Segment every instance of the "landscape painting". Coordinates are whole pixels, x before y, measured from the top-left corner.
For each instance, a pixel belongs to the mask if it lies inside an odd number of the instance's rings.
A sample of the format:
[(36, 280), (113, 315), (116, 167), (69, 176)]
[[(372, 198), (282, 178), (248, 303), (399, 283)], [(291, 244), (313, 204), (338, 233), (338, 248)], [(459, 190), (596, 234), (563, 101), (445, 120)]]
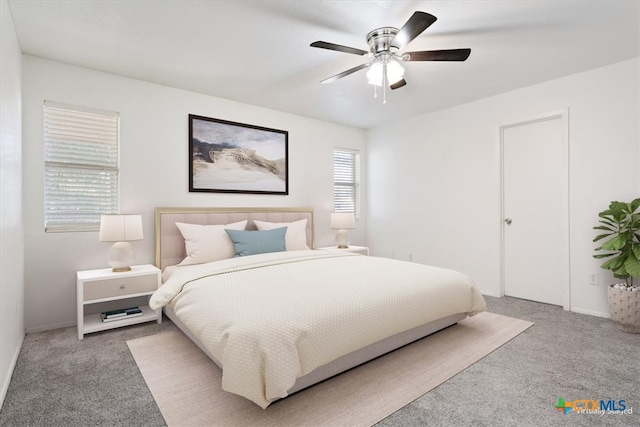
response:
[(214, 192), (288, 195), (288, 132), (284, 131), (189, 114), (189, 149), (190, 153), (189, 192)]

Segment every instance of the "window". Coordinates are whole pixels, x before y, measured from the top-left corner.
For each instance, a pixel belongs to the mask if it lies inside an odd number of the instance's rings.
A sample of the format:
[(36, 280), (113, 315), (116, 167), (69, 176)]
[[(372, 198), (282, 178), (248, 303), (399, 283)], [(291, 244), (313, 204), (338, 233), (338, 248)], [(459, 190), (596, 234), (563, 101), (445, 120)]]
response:
[(335, 148), (333, 164), (334, 168), (334, 212), (354, 212), (356, 219), (359, 217), (360, 205), (360, 156), (359, 151), (339, 148)]
[(45, 101), (44, 110), (44, 154), (45, 166), (44, 193), (45, 203), (44, 208), (45, 228), (46, 232), (67, 231), (94, 231), (99, 229), (101, 214), (118, 213), (118, 163), (119, 113), (98, 111), (64, 105)]

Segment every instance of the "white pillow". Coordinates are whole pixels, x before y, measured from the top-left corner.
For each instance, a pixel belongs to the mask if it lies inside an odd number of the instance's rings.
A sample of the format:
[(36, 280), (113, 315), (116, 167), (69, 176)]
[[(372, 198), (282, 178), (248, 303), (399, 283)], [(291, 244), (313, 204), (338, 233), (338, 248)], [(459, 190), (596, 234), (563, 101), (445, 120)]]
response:
[(178, 264), (182, 266), (187, 265), (197, 264), (225, 259), (234, 258), (235, 254), (233, 243), (225, 231), (225, 229), (244, 230), (247, 224), (247, 220), (225, 225), (204, 225), (181, 223), (175, 222), (185, 240), (186, 258)]
[(285, 235), (286, 249), (287, 251), (296, 250), (308, 250), (309, 248), (306, 237), (306, 229), (307, 219), (301, 220), (289, 223), (274, 223), (255, 220), (253, 221), (259, 231), (270, 230), (283, 227), (288, 227)]

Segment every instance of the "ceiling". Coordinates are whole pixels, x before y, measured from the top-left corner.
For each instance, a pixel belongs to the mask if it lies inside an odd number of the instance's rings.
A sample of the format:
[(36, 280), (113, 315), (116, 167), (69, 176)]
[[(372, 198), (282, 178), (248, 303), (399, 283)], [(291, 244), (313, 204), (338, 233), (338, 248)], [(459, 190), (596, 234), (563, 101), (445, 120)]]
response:
[[(640, 56), (640, 0), (573, 0), (379, 1), (318, 1), (92, 0), (58, 1), (8, 0), (18, 39), (23, 53), (101, 71), (360, 128), (367, 128), (473, 101), (511, 90)], [(413, 62), (405, 64), (407, 86), (387, 93), (387, 103), (373, 97), (373, 86), (367, 84), (364, 70), (330, 84), (319, 84), (321, 80), (367, 61), (366, 57), (310, 47), (310, 43), (320, 40), (367, 50), (365, 35), (373, 29), (384, 26), (401, 27), (416, 9), (436, 16), (438, 20), (402, 51), (462, 48), (472, 48), (472, 54), (466, 62)]]

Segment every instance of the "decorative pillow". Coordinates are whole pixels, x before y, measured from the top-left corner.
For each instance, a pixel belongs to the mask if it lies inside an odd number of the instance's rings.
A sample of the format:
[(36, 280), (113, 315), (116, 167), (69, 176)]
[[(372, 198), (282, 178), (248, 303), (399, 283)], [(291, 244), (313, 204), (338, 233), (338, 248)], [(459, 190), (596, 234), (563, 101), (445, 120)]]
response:
[(270, 230), (282, 227), (287, 227), (285, 238), (287, 251), (296, 250), (306, 250), (310, 249), (307, 243), (306, 227), (307, 219), (297, 221), (288, 223), (274, 223), (255, 220), (253, 221), (258, 230)]
[(241, 231), (229, 229), (225, 230), (233, 242), (236, 256), (244, 256), (264, 253), (286, 251), (285, 239), (286, 227), (276, 229), (264, 231)]
[(233, 258), (235, 254), (233, 244), (224, 229), (244, 230), (248, 221), (242, 221), (225, 225), (204, 225), (181, 223), (176, 222), (176, 225), (179, 229), (185, 241), (186, 258), (177, 265), (188, 265), (197, 264), (225, 259)]

